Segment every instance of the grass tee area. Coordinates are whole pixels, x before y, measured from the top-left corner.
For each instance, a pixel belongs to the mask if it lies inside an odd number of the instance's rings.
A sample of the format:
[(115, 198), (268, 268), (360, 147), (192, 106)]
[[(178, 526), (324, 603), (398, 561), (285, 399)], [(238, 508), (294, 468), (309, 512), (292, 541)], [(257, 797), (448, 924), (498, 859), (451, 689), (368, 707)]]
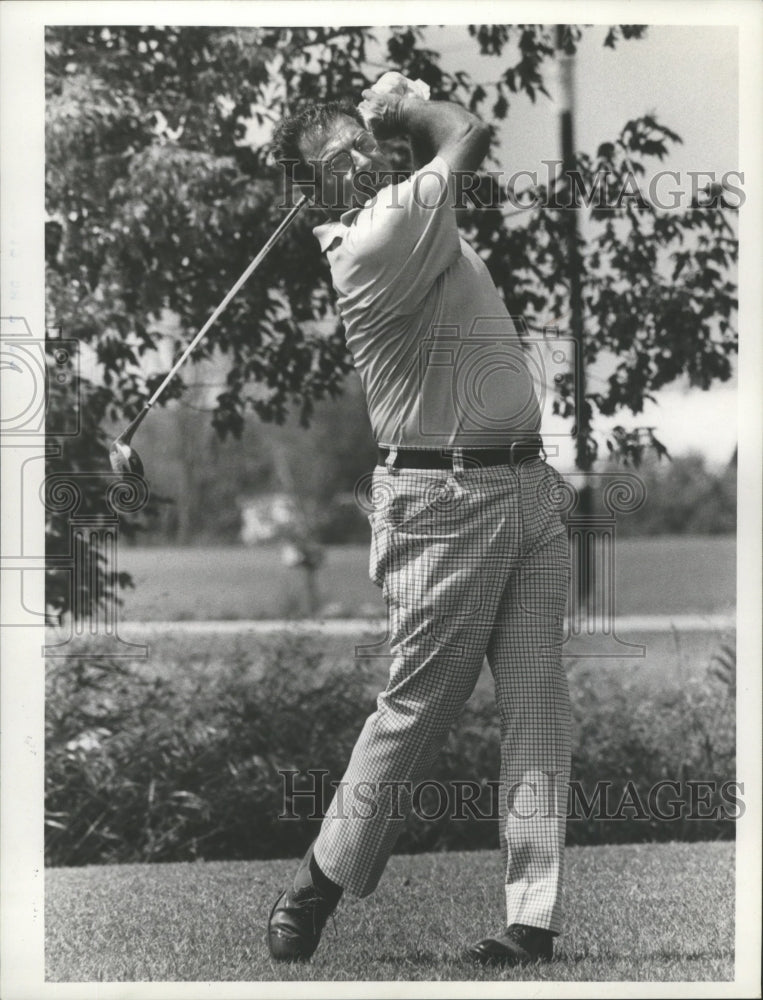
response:
[[(100, 661), (92, 643), (76, 658), (48, 662), (46, 714), (46, 969), (51, 982), (354, 980), (728, 981), (734, 976), (734, 830), (747, 790), (735, 786), (735, 656), (731, 634), (628, 634), (622, 638), (646, 645), (645, 659), (571, 658), (567, 663), (573, 714), (573, 779), (581, 795), (568, 822), (565, 928), (550, 966), (500, 972), (480, 970), (458, 959), (463, 946), (500, 930), (504, 911), (497, 820), (491, 814), (456, 822), (450, 797), (442, 817), (411, 816), (377, 892), (363, 901), (344, 900), (311, 965), (293, 968), (272, 964), (263, 939), (269, 908), (316, 830), (331, 780), (340, 779), (358, 733), (384, 683), (389, 661), (382, 635), (309, 636), (286, 631), (276, 635), (163, 633), (152, 638), (148, 660)], [(451, 797), (466, 780), (486, 785), (498, 777), (499, 739), (491, 679), (486, 669), (431, 775)], [(656, 558), (652, 578), (636, 573), (622, 592), (622, 613), (727, 610), (734, 599), (728, 572), (719, 572), (715, 586), (703, 551), (702, 601), (690, 603), (695, 581), (680, 587)], [(186, 573), (181, 588), (199, 607), (171, 607), (156, 594), (154, 620), (217, 617), (220, 594), (245, 593), (248, 568), (242, 563), (227, 578), (210, 569), (200, 590)], [(312, 805), (287, 795), (316, 786), (310, 768), (325, 770), (325, 783)], [(348, 595), (361, 575), (358, 567), (342, 583)], [(264, 614), (231, 604), (232, 617)], [(438, 802), (422, 801), (422, 812), (436, 811)], [(289, 821), (277, 818), (287, 807), (297, 814)], [(284, 772), (297, 775), (287, 794)], [(596, 789), (607, 786), (607, 800), (595, 799)]]
[(336, 934), (330, 922), (310, 965), (286, 966), (271, 961), (263, 935), (271, 904), (295, 864), (284, 861), (106, 866), (48, 870), (46, 878), (46, 978), (55, 981), (201, 981), (341, 980), (454, 981), (462, 980), (639, 981), (726, 981), (734, 978), (734, 850), (731, 842), (568, 848), (565, 933), (557, 939), (554, 962), (518, 970), (484, 970), (459, 960), (463, 946), (499, 930), (503, 911), (500, 864), (497, 851), (393, 856), (377, 891), (365, 900), (344, 900), (336, 912)]

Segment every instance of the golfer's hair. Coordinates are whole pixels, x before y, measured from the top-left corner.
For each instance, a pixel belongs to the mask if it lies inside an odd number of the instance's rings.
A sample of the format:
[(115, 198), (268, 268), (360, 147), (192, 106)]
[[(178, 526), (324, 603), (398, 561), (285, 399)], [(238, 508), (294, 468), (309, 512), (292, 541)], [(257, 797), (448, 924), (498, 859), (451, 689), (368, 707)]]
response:
[(274, 160), (286, 166), (296, 179), (308, 179), (310, 169), (303, 157), (299, 147), (301, 141), (329, 128), (341, 116), (348, 116), (365, 128), (365, 123), (354, 105), (349, 99), (324, 103), (307, 105), (283, 118), (275, 128), (271, 142), (271, 152)]

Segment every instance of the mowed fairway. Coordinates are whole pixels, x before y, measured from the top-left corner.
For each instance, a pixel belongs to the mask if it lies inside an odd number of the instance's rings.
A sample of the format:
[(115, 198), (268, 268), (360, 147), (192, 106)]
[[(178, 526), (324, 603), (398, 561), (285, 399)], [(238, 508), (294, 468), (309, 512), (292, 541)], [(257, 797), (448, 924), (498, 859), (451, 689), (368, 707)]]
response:
[(321, 946), (310, 965), (288, 966), (272, 963), (263, 938), (269, 909), (282, 884), (293, 870), (294, 861), (136, 865), (46, 870), (46, 979), (54, 981), (273, 981), (389, 980), (490, 981), (726, 981), (734, 978), (734, 845), (727, 842), (569, 848), (565, 933), (557, 942), (555, 962), (518, 970), (483, 970), (459, 959), (463, 946), (500, 929), (503, 907), (499, 852), (452, 853), (393, 857), (376, 892), (364, 900), (344, 900), (336, 915), (336, 931), (329, 922)]
[[(137, 589), (125, 592), (121, 621), (257, 619), (301, 617), (305, 609), (305, 585), (302, 571), (285, 567), (278, 547), (154, 548), (121, 548), (118, 567), (132, 575)], [(621, 615), (698, 613), (705, 614), (730, 611), (735, 605), (736, 539), (730, 536), (666, 536), (662, 537), (618, 540), (615, 555), (616, 612)], [(337, 546), (329, 549), (317, 581), (323, 610), (337, 617), (371, 617), (385, 615), (380, 591), (368, 580), (368, 546)]]

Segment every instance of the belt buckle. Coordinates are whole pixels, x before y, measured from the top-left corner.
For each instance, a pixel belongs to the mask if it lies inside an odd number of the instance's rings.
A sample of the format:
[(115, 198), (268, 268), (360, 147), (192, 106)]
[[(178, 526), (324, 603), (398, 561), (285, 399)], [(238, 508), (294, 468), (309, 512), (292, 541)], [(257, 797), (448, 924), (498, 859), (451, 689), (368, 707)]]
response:
[(462, 447), (456, 446), (450, 450), (450, 460), (452, 473), (456, 476), (464, 472), (464, 456), (466, 452)]
[(391, 475), (397, 474), (398, 470), (395, 464), (398, 456), (398, 451), (397, 447), (393, 445), (388, 449), (388, 453), (384, 463), (387, 473)]

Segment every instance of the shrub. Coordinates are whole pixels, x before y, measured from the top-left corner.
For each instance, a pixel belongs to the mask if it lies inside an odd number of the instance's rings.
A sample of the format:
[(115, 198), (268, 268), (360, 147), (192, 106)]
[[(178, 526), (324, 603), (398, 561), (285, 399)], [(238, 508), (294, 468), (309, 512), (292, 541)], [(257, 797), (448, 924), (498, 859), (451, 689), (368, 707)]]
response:
[[(597, 789), (602, 787), (607, 799), (604, 809), (595, 806), (593, 817), (585, 819), (583, 806), (575, 810), (568, 823), (568, 840), (574, 843), (619, 843), (637, 840), (694, 840), (733, 836), (733, 819), (724, 818), (729, 811), (720, 794), (721, 785), (735, 779), (735, 704), (726, 687), (709, 676), (696, 676), (675, 689), (664, 688), (645, 699), (643, 687), (610, 678), (608, 684), (593, 670), (575, 676), (571, 691), (575, 723), (572, 777), (590, 804)], [(650, 790), (667, 781), (678, 782), (678, 789), (665, 788), (656, 804), (663, 814), (671, 814), (665, 798), (676, 798), (676, 819), (661, 819), (649, 805)], [(693, 782), (708, 782), (705, 791)], [(639, 819), (641, 805), (648, 817)], [(719, 807), (721, 815), (707, 819)]]
[[(361, 725), (375, 705), (368, 670), (360, 666), (327, 667), (325, 650), (311, 637), (290, 634), (276, 637), (250, 651), (239, 647), (226, 661), (179, 672), (177, 677), (147, 677), (137, 665), (106, 666), (90, 659), (54, 661), (48, 672), (46, 772), (47, 798), (46, 858), (49, 864), (261, 858), (299, 855), (315, 834), (330, 793), (328, 782), (340, 780)], [(576, 740), (572, 776), (590, 801), (597, 782), (611, 781), (610, 812), (616, 809), (630, 780), (643, 798), (659, 780), (679, 780), (685, 799), (692, 779), (717, 783), (712, 802), (719, 805), (717, 786), (734, 778), (734, 704), (728, 664), (722, 679), (709, 672), (676, 690), (659, 690), (650, 697), (611, 673), (576, 671), (570, 679)], [(400, 852), (495, 847), (498, 832), (495, 820), (451, 820), (456, 780), (482, 780), (487, 795), (477, 801), (481, 812), (488, 812), (487, 782), (498, 778), (499, 744), (494, 705), (484, 699), (470, 702), (431, 773), (448, 791), (449, 804), (436, 821), (412, 815), (397, 844)], [(688, 800), (681, 820), (640, 819), (627, 809), (621, 819), (594, 815), (569, 821), (568, 840), (578, 844), (734, 836), (730, 819), (686, 819)], [(324, 798), (318, 797), (316, 815), (294, 800), (295, 820), (278, 819), (284, 807), (284, 771), (298, 771), (297, 789), (313, 784), (308, 769), (325, 770)], [(438, 805), (424, 798), (421, 805), (431, 813)]]
[(303, 824), (279, 822), (282, 783), (279, 769), (305, 770), (318, 760), (338, 778), (351, 749), (358, 720), (371, 706), (362, 672), (318, 671), (318, 658), (307, 639), (290, 637), (266, 646), (261, 663), (250, 663), (243, 656), (190, 682), (172, 683), (163, 678), (147, 679), (126, 667), (104, 667), (87, 660), (67, 661), (48, 670), (46, 856), (52, 864), (81, 864), (93, 861), (143, 861), (290, 855), (296, 853), (307, 835)]

